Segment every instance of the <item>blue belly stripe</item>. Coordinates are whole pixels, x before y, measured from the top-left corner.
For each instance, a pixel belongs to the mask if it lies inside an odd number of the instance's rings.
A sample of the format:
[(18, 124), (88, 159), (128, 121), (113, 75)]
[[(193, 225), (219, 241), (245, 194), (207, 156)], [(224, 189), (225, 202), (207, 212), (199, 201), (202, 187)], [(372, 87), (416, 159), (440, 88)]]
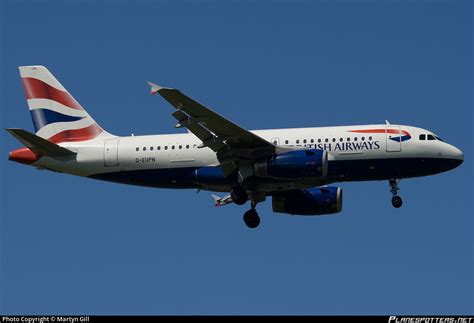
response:
[[(431, 175), (450, 170), (460, 165), (463, 161), (454, 159), (434, 158), (392, 158), (388, 159), (374, 159), (329, 161), (328, 170), (328, 176), (324, 181), (325, 185), (337, 182), (354, 181), (387, 180), (391, 178), (407, 178)], [(205, 166), (201, 167), (150, 169), (142, 169), (95, 174), (88, 176), (96, 179), (141, 186), (168, 188), (204, 188), (211, 186), (227, 187), (229, 192), (232, 186), (238, 185), (237, 176), (224, 177), (218, 167)], [(257, 178), (256, 181), (269, 181), (276, 183), (281, 181), (273, 179)], [(298, 182), (297, 178), (291, 182)]]

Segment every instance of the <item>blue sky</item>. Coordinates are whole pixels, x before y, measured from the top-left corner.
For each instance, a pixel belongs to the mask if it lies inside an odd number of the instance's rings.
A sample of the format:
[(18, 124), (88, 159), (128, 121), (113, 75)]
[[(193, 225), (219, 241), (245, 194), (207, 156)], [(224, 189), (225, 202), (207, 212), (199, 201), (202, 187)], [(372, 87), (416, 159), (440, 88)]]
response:
[(227, 1), (0, 1), (1, 41), (1, 127), (33, 128), (16, 66), (35, 64), (45, 65), (105, 129), (117, 135), (170, 133), (182, 131), (174, 129), (173, 109), (162, 98), (149, 96), (146, 80), (177, 88), (248, 129), (379, 123), (387, 119), (394, 123), (407, 124), (430, 129), (465, 152), (465, 163), (453, 172), (400, 182), (403, 209), (392, 209), (387, 182), (342, 183), (345, 200), (342, 214), (324, 217), (294, 217), (272, 214), (270, 201), (258, 206), (263, 224), (256, 230), (248, 230), (241, 220), (246, 207), (231, 206), (215, 209), (207, 192), (163, 190), (113, 184), (42, 171), (7, 161), (7, 152), (20, 146), (6, 131), (1, 137), (1, 238), (0, 313), (181, 314), (445, 314), (474, 312), (472, 191), (473, 9), (472, 1)]

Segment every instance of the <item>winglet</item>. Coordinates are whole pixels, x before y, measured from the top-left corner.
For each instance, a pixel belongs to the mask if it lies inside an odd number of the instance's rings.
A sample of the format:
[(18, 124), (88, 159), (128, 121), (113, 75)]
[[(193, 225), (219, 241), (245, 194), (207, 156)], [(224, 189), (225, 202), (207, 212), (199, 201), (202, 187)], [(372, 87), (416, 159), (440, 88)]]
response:
[(150, 91), (151, 95), (155, 95), (156, 93), (162, 89), (164, 88), (156, 84), (149, 81), (147, 83), (149, 87), (150, 85)]

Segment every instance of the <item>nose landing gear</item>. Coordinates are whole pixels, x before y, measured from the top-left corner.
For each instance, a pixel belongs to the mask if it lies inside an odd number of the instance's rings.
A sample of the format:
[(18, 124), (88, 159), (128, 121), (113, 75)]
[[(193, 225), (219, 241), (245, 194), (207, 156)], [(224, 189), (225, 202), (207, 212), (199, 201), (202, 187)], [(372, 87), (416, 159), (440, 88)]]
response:
[(394, 178), (389, 180), (390, 191), (392, 194), (392, 200), (391, 200), (393, 207), (398, 208), (399, 208), (402, 206), (403, 202), (401, 197), (399, 196), (398, 195), (399, 188), (398, 187), (399, 179)]
[(393, 196), (391, 201), (393, 206), (393, 207), (398, 208), (400, 208), (402, 206), (403, 202), (401, 197), (399, 196)]

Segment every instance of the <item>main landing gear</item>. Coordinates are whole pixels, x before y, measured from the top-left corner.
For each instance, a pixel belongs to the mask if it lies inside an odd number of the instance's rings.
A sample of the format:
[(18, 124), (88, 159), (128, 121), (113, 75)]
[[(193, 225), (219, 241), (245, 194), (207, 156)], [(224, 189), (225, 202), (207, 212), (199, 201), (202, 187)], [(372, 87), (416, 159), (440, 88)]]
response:
[(398, 187), (399, 179), (394, 178), (389, 180), (390, 190), (393, 196), (391, 201), (394, 208), (399, 208), (402, 206), (403, 202), (401, 197), (399, 195), (398, 197), (398, 192), (399, 188)]
[(265, 194), (259, 194), (255, 192), (252, 193), (251, 202), (251, 209), (244, 213), (243, 219), (245, 223), (248, 227), (253, 229), (254, 228), (258, 227), (260, 223), (260, 218), (256, 210), (257, 203), (265, 200)]
[(244, 213), (243, 219), (246, 225), (250, 228), (257, 228), (260, 223), (260, 218), (257, 212), (253, 207), (252, 209), (251, 209)]
[(232, 199), (234, 203), (238, 205), (242, 205), (246, 203), (248, 200), (248, 196), (246, 191), (244, 187), (240, 186), (237, 186), (232, 189), (230, 193)]
[[(246, 225), (250, 228), (255, 228), (259, 226), (260, 222), (260, 218), (256, 210), (256, 206), (258, 202), (265, 200), (265, 195), (259, 194), (254, 191), (251, 195), (251, 209), (244, 213), (243, 219)], [(243, 205), (249, 200), (249, 196), (246, 189), (242, 186), (238, 186), (233, 188), (230, 193), (232, 199), (235, 204), (239, 205)]]

